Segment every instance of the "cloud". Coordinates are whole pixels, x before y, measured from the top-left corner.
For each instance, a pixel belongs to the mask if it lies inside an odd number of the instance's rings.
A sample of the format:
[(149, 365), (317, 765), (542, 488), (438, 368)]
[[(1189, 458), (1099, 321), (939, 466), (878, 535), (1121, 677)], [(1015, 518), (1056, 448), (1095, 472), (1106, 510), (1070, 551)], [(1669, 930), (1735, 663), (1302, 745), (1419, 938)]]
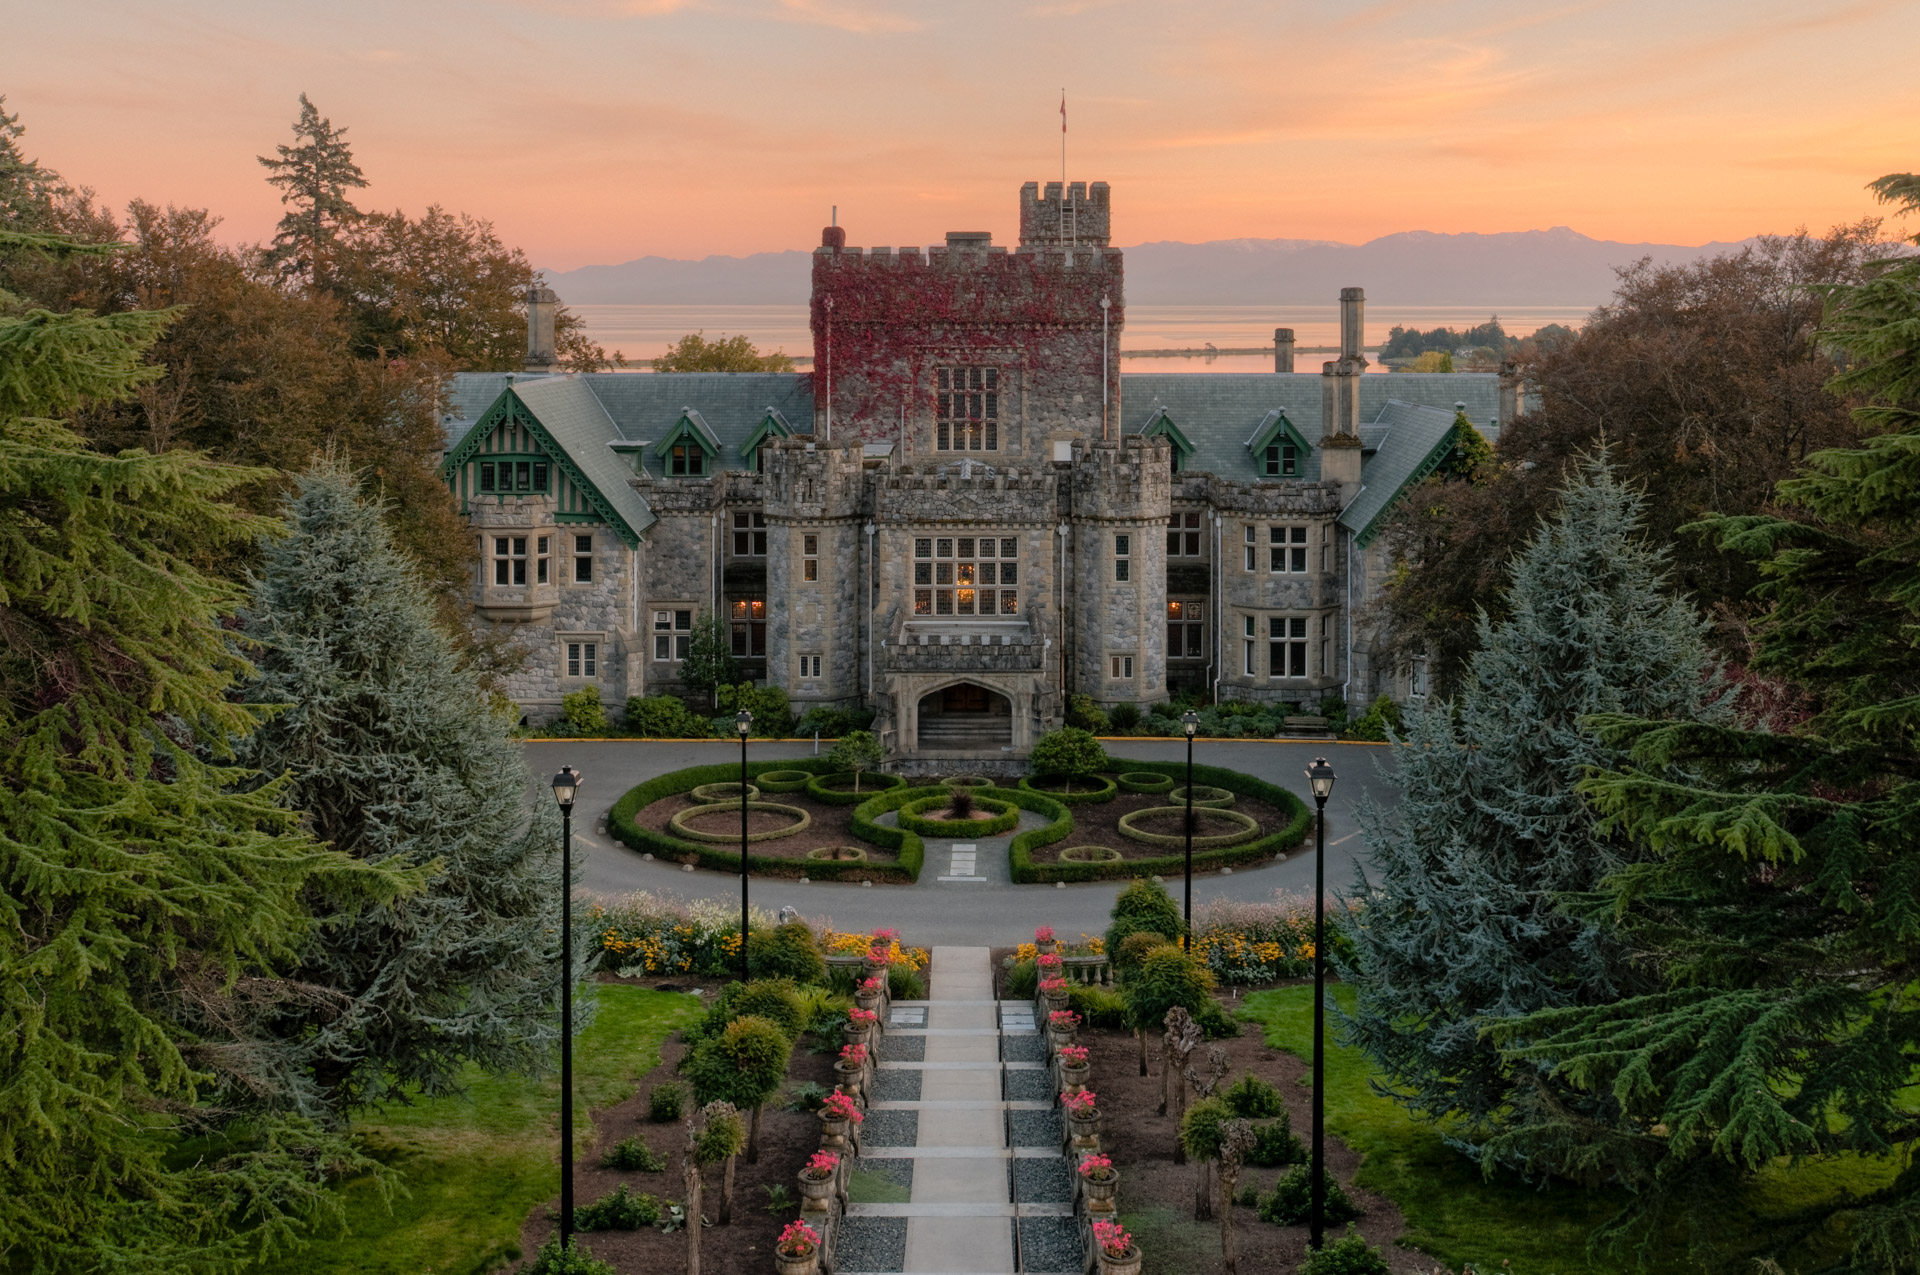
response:
[(821, 0), (780, 0), (778, 14), (783, 20), (828, 27), (853, 34), (900, 33), (921, 30), (923, 24), (897, 11), (888, 4), (826, 3)]

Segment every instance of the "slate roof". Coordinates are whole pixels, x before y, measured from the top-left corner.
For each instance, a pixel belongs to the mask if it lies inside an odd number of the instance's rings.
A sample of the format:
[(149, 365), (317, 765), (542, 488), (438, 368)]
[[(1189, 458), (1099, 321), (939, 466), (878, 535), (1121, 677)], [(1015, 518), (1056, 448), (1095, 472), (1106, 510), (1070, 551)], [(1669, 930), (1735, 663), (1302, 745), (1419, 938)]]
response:
[(563, 376), (519, 380), (511, 390), (636, 535), (656, 520), (645, 500), (631, 485), (632, 469), (608, 444), (622, 438), (613, 420), (591, 389), (588, 378)]
[[(1396, 401), (1387, 402), (1373, 424), (1379, 440), (1374, 453), (1363, 461), (1362, 487), (1337, 521), (1351, 532), (1362, 549), (1366, 547), (1399, 494), (1432, 471), (1450, 450), (1457, 413), (1450, 405), (1443, 408)], [(1491, 426), (1481, 433), (1492, 433)]]

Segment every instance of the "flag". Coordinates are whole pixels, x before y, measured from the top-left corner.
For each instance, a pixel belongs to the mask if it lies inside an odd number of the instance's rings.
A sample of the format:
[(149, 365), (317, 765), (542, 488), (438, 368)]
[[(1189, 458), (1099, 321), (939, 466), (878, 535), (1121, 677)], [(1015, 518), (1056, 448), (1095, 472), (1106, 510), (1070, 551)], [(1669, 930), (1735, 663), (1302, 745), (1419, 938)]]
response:
[(1062, 129), (1063, 135), (1067, 130), (1067, 120), (1066, 99), (1064, 89), (1060, 108), (1060, 112), (1062, 120)]

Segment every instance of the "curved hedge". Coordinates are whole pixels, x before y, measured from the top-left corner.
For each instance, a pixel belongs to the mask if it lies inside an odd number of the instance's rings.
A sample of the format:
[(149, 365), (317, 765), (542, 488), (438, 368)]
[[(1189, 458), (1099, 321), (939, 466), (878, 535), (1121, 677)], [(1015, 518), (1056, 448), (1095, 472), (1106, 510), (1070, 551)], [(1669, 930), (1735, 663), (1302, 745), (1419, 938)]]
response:
[[(1063, 862), (1103, 863), (1119, 861), (1124, 857), (1118, 850), (1105, 846), (1088, 844), (1080, 846), (1070, 846), (1059, 851), (1058, 855)], [(1066, 856), (1077, 856), (1072, 860)]]
[(766, 793), (789, 793), (803, 790), (816, 777), (813, 772), (792, 768), (768, 770), (757, 776), (757, 787)]
[(987, 776), (974, 774), (964, 774), (945, 777), (940, 783), (949, 788), (989, 789), (995, 787), (994, 780)]
[(808, 781), (805, 790), (809, 796), (825, 804), (836, 805), (860, 805), (875, 793), (898, 789), (907, 783), (903, 776), (875, 771), (861, 771), (859, 791), (826, 787), (824, 781), (828, 779), (843, 778), (851, 779), (853, 772), (832, 772), (823, 770)]
[[(1160, 807), (1147, 807), (1123, 815), (1118, 822), (1118, 829), (1122, 835), (1143, 843), (1164, 848), (1185, 848), (1187, 836), (1151, 833), (1132, 825), (1134, 820), (1150, 816), (1167, 815), (1184, 816), (1188, 809), (1183, 805)], [(1212, 807), (1195, 806), (1196, 819), (1203, 810), (1238, 824), (1240, 830), (1233, 833), (1194, 835), (1190, 843), (1196, 847), (1222, 848), (1253, 839), (1260, 833), (1257, 821), (1241, 812)]]
[[(1204, 783), (1265, 802), (1293, 815), (1284, 825), (1257, 839), (1231, 847), (1194, 853), (1195, 870), (1211, 870), (1263, 860), (1300, 845), (1311, 825), (1311, 815), (1304, 802), (1290, 791), (1241, 772), (1213, 766), (1194, 765), (1195, 783)], [(1038, 829), (1017, 835), (1010, 846), (1010, 874), (1015, 883), (1071, 882), (1178, 874), (1183, 868), (1184, 854), (1106, 863), (1033, 863), (1031, 851), (1064, 838), (1071, 830), (1070, 819), (1057, 835), (1039, 838), (1053, 829)], [(1129, 774), (1161, 773), (1176, 783), (1185, 781), (1185, 763), (1128, 761)]]
[(1124, 791), (1137, 794), (1157, 794), (1171, 791), (1175, 785), (1175, 780), (1171, 777), (1145, 772), (1124, 772), (1116, 775), (1116, 783)]
[[(609, 833), (628, 847), (677, 862), (691, 860), (698, 866), (737, 874), (740, 864), (738, 849), (684, 840), (638, 826), (633, 819), (638, 810), (663, 798), (685, 794), (697, 785), (739, 780), (740, 768), (737, 762), (692, 767), (655, 777), (629, 790), (612, 807), (607, 815)], [(868, 824), (871, 832), (863, 830), (856, 810), (851, 829), (860, 839), (899, 852), (897, 864), (848, 861), (813, 861), (748, 855), (749, 871), (765, 876), (806, 877), (818, 880), (845, 879), (911, 883), (919, 877), (925, 853), (920, 839), (910, 832)], [(815, 776), (832, 772), (824, 757), (748, 762), (747, 770), (750, 780), (773, 770), (804, 771)]]
[(925, 836), (948, 838), (972, 836), (995, 836), (1017, 825), (1020, 812), (1018, 807), (1004, 800), (976, 797), (976, 805), (983, 810), (1000, 812), (987, 820), (943, 820), (924, 817), (921, 811), (946, 808), (952, 798), (952, 789), (937, 797), (912, 801), (898, 808), (897, 824)]
[[(741, 798), (741, 786), (737, 779), (728, 783), (698, 785), (686, 795), (692, 803), (707, 805), (738, 805)], [(747, 800), (750, 804), (761, 799), (761, 789), (750, 783), (746, 785)]]
[(1114, 779), (1104, 774), (1087, 777), (1077, 777), (1074, 782), (1084, 782), (1091, 780), (1098, 783), (1101, 787), (1082, 791), (1059, 791), (1035, 788), (1030, 783), (1031, 776), (1023, 776), (1018, 783), (1018, 789), (1046, 797), (1066, 805), (1093, 804), (1111, 801), (1118, 795), (1119, 787)]
[[(687, 826), (686, 820), (713, 814), (732, 814), (736, 808), (730, 804), (707, 804), (685, 807), (670, 818), (669, 826), (682, 836), (705, 842), (737, 842), (743, 838), (739, 832), (719, 833), (702, 832)], [(811, 825), (811, 814), (801, 807), (771, 802), (747, 801), (745, 810), (798, 815), (797, 822), (771, 830), (745, 834), (744, 839), (749, 842), (776, 840), (805, 831)]]
[[(1232, 806), (1236, 795), (1228, 789), (1195, 783), (1191, 804), (1197, 809), (1224, 809)], [(1183, 784), (1168, 790), (1169, 804), (1183, 806), (1186, 804), (1186, 790)]]

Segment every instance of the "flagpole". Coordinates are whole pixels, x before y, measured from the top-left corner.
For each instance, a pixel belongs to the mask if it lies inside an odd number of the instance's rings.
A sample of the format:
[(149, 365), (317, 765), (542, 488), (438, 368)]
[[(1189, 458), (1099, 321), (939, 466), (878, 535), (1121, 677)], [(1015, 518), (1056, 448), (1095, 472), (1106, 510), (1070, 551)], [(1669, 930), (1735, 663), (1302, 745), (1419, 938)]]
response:
[(1064, 247), (1065, 233), (1065, 214), (1068, 197), (1066, 180), (1067, 176), (1066, 153), (1067, 114), (1066, 107), (1066, 91), (1063, 85), (1060, 111), (1062, 120), (1061, 163), (1062, 174), (1060, 214), (1060, 234)]

